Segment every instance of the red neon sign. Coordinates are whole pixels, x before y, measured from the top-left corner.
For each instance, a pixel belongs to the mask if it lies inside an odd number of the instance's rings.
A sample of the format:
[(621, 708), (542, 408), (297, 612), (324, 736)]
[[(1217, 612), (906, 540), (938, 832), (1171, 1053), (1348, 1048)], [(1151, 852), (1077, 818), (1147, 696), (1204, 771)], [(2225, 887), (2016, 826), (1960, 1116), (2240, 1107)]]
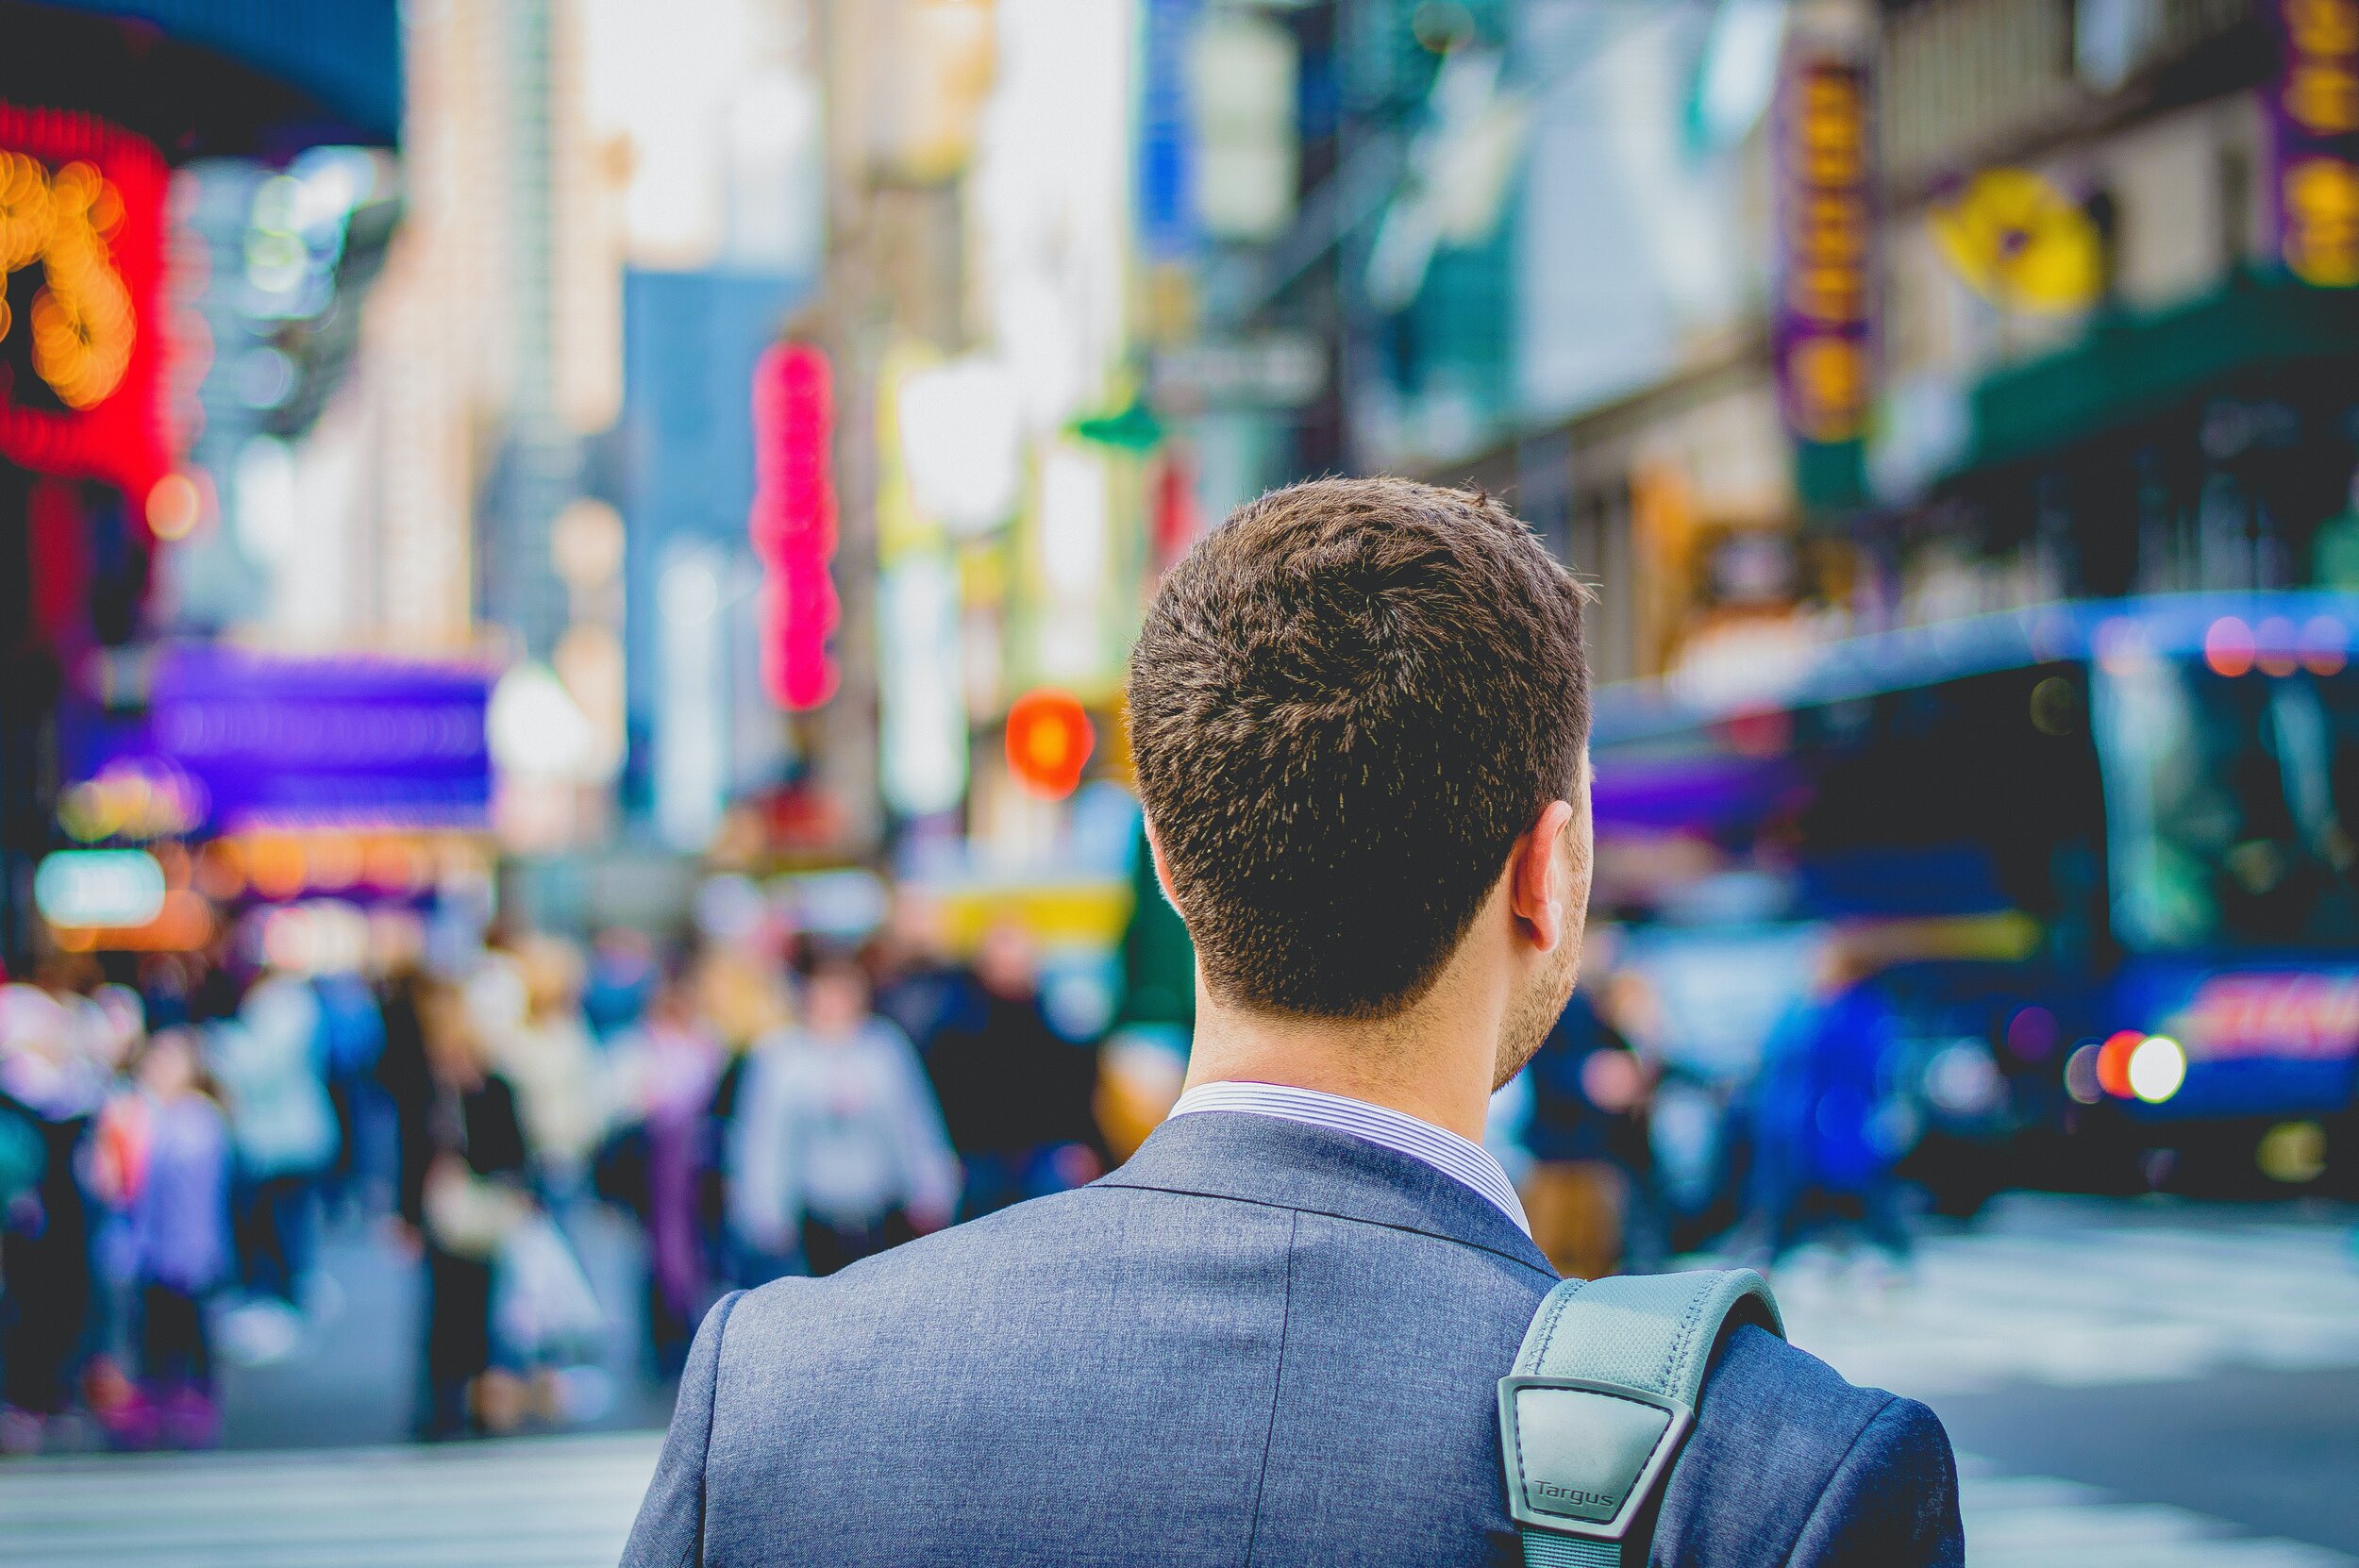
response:
[(173, 467), (163, 413), (163, 348), (159, 309), (166, 172), (160, 155), (143, 140), (85, 114), (0, 105), (0, 455), (38, 473), (110, 481), (140, 505)]
[(2335, 1059), (2359, 1051), (2359, 971), (2280, 973), (2240, 973), (2213, 976), (2196, 991), (2182, 1025), (2190, 1055), (2203, 1060), (2267, 1057), (2300, 1059)]
[(756, 367), (752, 400), (756, 455), (756, 491), (748, 524), (750, 540), (766, 571), (761, 598), (762, 674), (765, 691), (777, 706), (796, 711), (821, 707), (832, 696), (839, 683), (839, 670), (826, 644), (839, 619), (839, 604), (829, 567), (836, 547), (837, 515), (831, 471), (832, 392), (830, 368), (823, 353), (808, 343), (784, 343), (767, 349)]

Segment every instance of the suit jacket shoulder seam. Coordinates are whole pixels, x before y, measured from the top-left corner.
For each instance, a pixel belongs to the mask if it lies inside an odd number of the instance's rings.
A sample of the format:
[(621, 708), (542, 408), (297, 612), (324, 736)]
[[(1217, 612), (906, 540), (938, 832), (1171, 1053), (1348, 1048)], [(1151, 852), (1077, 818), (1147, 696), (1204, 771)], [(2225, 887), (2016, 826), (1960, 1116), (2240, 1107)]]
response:
[(1300, 1211), (1297, 1210), (1290, 1226), (1286, 1266), (1281, 1300), (1280, 1335), (1274, 1372), (1270, 1411), (1260, 1469), (1257, 1476), (1244, 1562), (1249, 1568), (1254, 1559), (1270, 1454), (1273, 1446), (1279, 1410), (1281, 1403), (1287, 1344), (1291, 1326), (1291, 1293), (1297, 1243), (1298, 1239)]
[(709, 1466), (711, 1434), (717, 1419), (721, 1365), (728, 1321), (745, 1292), (740, 1289), (725, 1295), (715, 1308), (712, 1386), (707, 1398), (705, 1429), (699, 1448), (697, 1485), (697, 1523), (695, 1531), (680, 1560), (683, 1568), (692, 1561), (700, 1568), (704, 1560), (704, 1545), (709, 1508)]

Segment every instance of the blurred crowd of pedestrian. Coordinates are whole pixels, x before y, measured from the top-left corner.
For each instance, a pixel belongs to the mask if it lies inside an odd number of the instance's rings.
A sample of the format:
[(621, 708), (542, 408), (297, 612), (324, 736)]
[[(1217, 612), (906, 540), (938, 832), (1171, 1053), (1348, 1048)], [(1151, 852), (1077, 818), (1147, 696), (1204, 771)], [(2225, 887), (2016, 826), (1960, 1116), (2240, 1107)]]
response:
[(1535, 1239), (1563, 1274), (1579, 1277), (1671, 1268), (1675, 1255), (1705, 1245), (1772, 1274), (1806, 1241), (1826, 1237), (1846, 1252), (1862, 1240), (1886, 1279), (1904, 1278), (1913, 1255), (1908, 1193), (1896, 1170), (1915, 1133), (1910, 1098), (1900, 1080), (1904, 1043), (1882, 985), (1882, 968), (1872, 946), (1831, 931), (1812, 975), (1772, 1027), (1751, 1074), (1713, 1083), (1679, 1067), (1660, 997), (1614, 926), (1590, 931), (1580, 987), (1524, 1073), (1494, 1099), (1490, 1143), (1517, 1181)]
[[(986, 931), (971, 962), (952, 962), (902, 920), (862, 941), (768, 930), (759, 942), (687, 942), (668, 954), (634, 931), (608, 932), (587, 949), (551, 936), (494, 937), (460, 963), (425, 964), (417, 942), (387, 942), (358, 969), (321, 974), (276, 966), (226, 942), (203, 954), (64, 959), (0, 992), (0, 1453), (84, 1444), (198, 1446), (219, 1438), (216, 1356), (251, 1366), (296, 1355), (311, 1320), (338, 1309), (338, 1286), (319, 1263), (322, 1226), (374, 1226), (420, 1270), (418, 1434), (497, 1433), (578, 1412), (570, 1375), (594, 1365), (623, 1320), (643, 1322), (651, 1371), (676, 1373), (704, 1309), (725, 1290), (795, 1273), (822, 1274), (952, 1221), (1095, 1178), (1110, 1155), (1092, 1108), (1100, 1042), (1044, 1004), (1039, 955), (1022, 925), (1004, 919)], [(593, 1288), (577, 1239), (593, 1205), (631, 1217), (646, 1242), (644, 1310), (622, 1315)]]
[[(685, 941), (669, 952), (626, 929), (583, 946), (544, 935), (503, 937), (430, 965), (414, 939), (380, 942), (358, 969), (291, 970), (225, 942), (204, 954), (68, 959), (0, 992), (0, 1452), (72, 1444), (76, 1430), (120, 1446), (204, 1445), (221, 1429), (214, 1359), (263, 1365), (294, 1355), (339, 1291), (318, 1259), (323, 1224), (376, 1227), (419, 1271), (417, 1432), (435, 1438), (569, 1421), (592, 1406), (618, 1322), (642, 1322), (648, 1371), (676, 1374), (703, 1312), (723, 1291), (796, 1273), (824, 1274), (941, 1226), (1090, 1181), (1136, 1145), (1178, 1094), (1180, 1061), (1143, 1075), (1043, 994), (1041, 956), (1019, 920), (998, 918), (954, 961), (912, 901), (859, 939), (763, 927), (750, 939)], [(1769, 1267), (1823, 1218), (1849, 1219), (1897, 1269), (1907, 1264), (1908, 1236), (1894, 1164), (1893, 1028), (1863, 955), (1832, 942), (1815, 987), (1772, 1032), (1757, 1076), (1712, 1109), (1718, 1158), (1743, 1161), (1732, 1212), (1700, 1214), (1679, 1195), (1679, 1126), (1698, 1096), (1667, 1061), (1659, 1007), (1611, 928), (1594, 934), (1581, 988), (1527, 1071), (1495, 1100), (1493, 1144), (1519, 1184), (1536, 1240), (1568, 1276), (1654, 1270), (1713, 1230)], [(628, 1217), (644, 1239), (645, 1301), (627, 1314), (593, 1288), (578, 1241), (594, 1205)]]

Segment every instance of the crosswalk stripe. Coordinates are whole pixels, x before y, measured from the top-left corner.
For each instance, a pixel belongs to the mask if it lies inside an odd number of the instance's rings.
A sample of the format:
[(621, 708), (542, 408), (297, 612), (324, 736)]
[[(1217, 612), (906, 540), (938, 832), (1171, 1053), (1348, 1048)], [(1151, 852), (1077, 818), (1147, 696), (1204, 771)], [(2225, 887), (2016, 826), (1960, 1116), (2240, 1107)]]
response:
[(444, 1447), (39, 1460), (0, 1467), (0, 1566), (20, 1568), (612, 1568), (653, 1470), (661, 1436), (648, 1432), (619, 1437), (530, 1439)]
[[(607, 1568), (615, 1561), (655, 1461), (658, 1437), (650, 1434), (592, 1440), (543, 1439), (431, 1450), (362, 1450), (327, 1454), (158, 1457), (125, 1460), (36, 1461), (0, 1469), (0, 1563), (16, 1568)], [(2050, 1477), (1998, 1476), (1969, 1457), (1962, 1460), (1962, 1497), (1971, 1568), (2359, 1568), (2359, 1560), (2304, 1543), (2240, 1535), (2224, 1523), (2179, 1508), (2116, 1501), (2095, 1489)]]
[(2087, 1200), (2017, 1195), (2006, 1199), (1972, 1229), (1925, 1239), (1909, 1283), (1884, 1291), (1838, 1277), (1832, 1255), (1813, 1249), (1781, 1271), (1775, 1281), (1791, 1337), (1853, 1378), (1920, 1397), (1983, 1390), (2013, 1380), (2069, 1386), (2193, 1378), (2231, 1365), (2292, 1370), (2359, 1366), (2359, 1278), (2343, 1228), (2332, 1226), (2123, 1223)]
[(2359, 1568), (2359, 1560), (2314, 1544), (2241, 1534), (2226, 1523), (2178, 1507), (2116, 1501), (2096, 1489), (2047, 1476), (1993, 1476), (1970, 1457), (1961, 1457), (1961, 1508), (1966, 1530), (1967, 1568)]

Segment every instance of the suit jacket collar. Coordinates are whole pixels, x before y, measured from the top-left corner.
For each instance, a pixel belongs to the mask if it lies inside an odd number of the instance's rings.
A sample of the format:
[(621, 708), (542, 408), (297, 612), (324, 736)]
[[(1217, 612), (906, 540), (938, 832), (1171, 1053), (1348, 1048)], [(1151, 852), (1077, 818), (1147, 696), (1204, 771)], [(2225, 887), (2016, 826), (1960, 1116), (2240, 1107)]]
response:
[(1264, 1115), (1214, 1110), (1176, 1117), (1160, 1126), (1128, 1162), (1095, 1185), (1208, 1195), (1316, 1212), (1438, 1237), (1499, 1254), (1555, 1278), (1557, 1274), (1531, 1239), (1475, 1190), (1418, 1159), (1339, 1131)]

